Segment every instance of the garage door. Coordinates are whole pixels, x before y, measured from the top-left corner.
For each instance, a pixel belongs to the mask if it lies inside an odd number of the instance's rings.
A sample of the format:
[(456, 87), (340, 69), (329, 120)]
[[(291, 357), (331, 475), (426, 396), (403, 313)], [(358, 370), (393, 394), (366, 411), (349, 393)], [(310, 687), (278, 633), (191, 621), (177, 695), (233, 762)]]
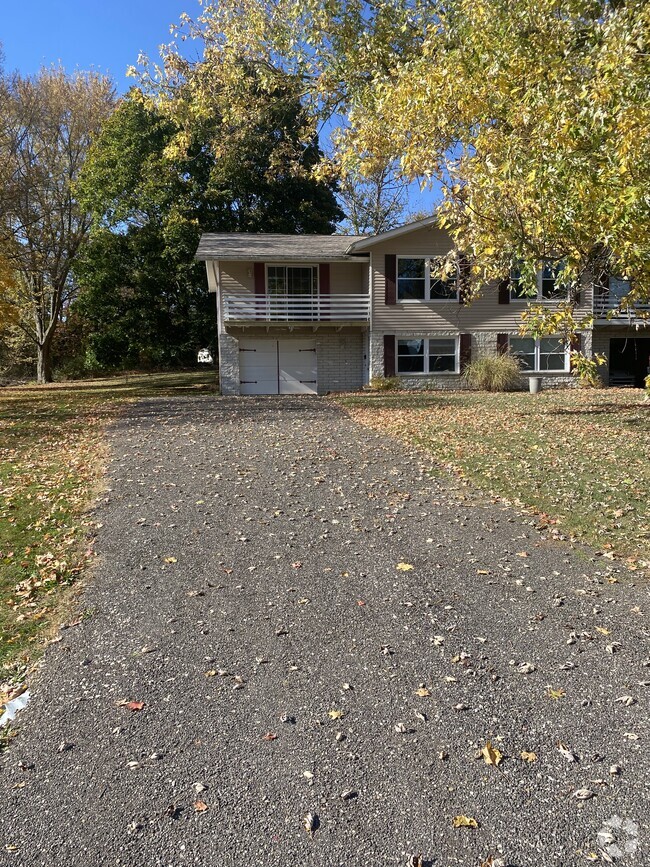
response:
[(240, 393), (244, 395), (267, 394), (315, 394), (317, 390), (317, 375), (316, 346), (314, 340), (290, 339), (271, 340), (267, 339), (253, 340), (239, 340), (240, 380)]

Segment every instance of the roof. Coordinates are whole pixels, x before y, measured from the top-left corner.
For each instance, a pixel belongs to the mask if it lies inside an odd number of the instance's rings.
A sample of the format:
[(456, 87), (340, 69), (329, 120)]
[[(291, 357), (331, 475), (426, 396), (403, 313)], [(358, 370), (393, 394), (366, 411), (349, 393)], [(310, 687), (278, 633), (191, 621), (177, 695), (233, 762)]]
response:
[(362, 236), (352, 242), (349, 252), (359, 252), (364, 251), (376, 244), (389, 240), (419, 229), (438, 226), (438, 218), (435, 214), (423, 219), (402, 225), (378, 234), (369, 236)]
[[(346, 261), (359, 261), (359, 257), (348, 253), (351, 247), (358, 242), (363, 240), (366, 236), (348, 235), (290, 235), (263, 233), (207, 233), (202, 235), (196, 255), (197, 260), (250, 261), (305, 261), (309, 262)], [(366, 257), (362, 256), (360, 261), (366, 261)]]

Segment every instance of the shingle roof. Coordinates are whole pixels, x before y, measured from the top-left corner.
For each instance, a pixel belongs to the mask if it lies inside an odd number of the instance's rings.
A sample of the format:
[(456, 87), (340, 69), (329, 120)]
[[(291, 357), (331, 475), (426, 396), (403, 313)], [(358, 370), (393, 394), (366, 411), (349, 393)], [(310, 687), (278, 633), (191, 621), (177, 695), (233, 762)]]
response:
[(347, 252), (351, 245), (366, 236), (346, 235), (296, 235), (240, 233), (202, 234), (196, 256), (197, 260), (208, 260), (217, 259), (227, 261), (239, 260), (248, 261), (358, 261), (360, 257), (348, 255)]

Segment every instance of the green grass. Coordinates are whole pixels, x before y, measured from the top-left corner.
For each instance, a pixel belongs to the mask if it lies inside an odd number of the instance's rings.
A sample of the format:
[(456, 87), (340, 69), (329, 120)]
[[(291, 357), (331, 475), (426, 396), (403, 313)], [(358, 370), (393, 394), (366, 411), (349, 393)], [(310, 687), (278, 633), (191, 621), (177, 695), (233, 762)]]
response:
[(53, 627), (65, 614), (69, 588), (79, 576), (89, 556), (94, 527), (88, 510), (99, 490), (106, 459), (105, 427), (128, 401), (143, 397), (215, 391), (215, 373), (125, 375), (115, 378), (40, 386), (20, 386), (0, 389), (0, 667), (0, 705), (11, 684), (22, 677), (26, 667), (34, 661)]
[(426, 450), (436, 464), (452, 470), (486, 492), (540, 513), (542, 523), (606, 552), (626, 558), (631, 567), (649, 568), (650, 564), (650, 404), (644, 403), (642, 390), (622, 389), (587, 390), (569, 389), (543, 392), (536, 396), (525, 393), (494, 394), (471, 392), (412, 394), (407, 393), (348, 396), (336, 399), (360, 422), (399, 437)]

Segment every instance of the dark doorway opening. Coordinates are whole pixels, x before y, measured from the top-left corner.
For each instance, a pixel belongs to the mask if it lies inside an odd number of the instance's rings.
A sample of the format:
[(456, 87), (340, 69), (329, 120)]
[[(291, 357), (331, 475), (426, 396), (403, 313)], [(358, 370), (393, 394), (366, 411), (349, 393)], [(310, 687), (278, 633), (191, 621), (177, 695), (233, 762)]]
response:
[(617, 338), (610, 340), (609, 367), (609, 379), (610, 385), (615, 386), (643, 387), (645, 378), (650, 372), (650, 338)]

